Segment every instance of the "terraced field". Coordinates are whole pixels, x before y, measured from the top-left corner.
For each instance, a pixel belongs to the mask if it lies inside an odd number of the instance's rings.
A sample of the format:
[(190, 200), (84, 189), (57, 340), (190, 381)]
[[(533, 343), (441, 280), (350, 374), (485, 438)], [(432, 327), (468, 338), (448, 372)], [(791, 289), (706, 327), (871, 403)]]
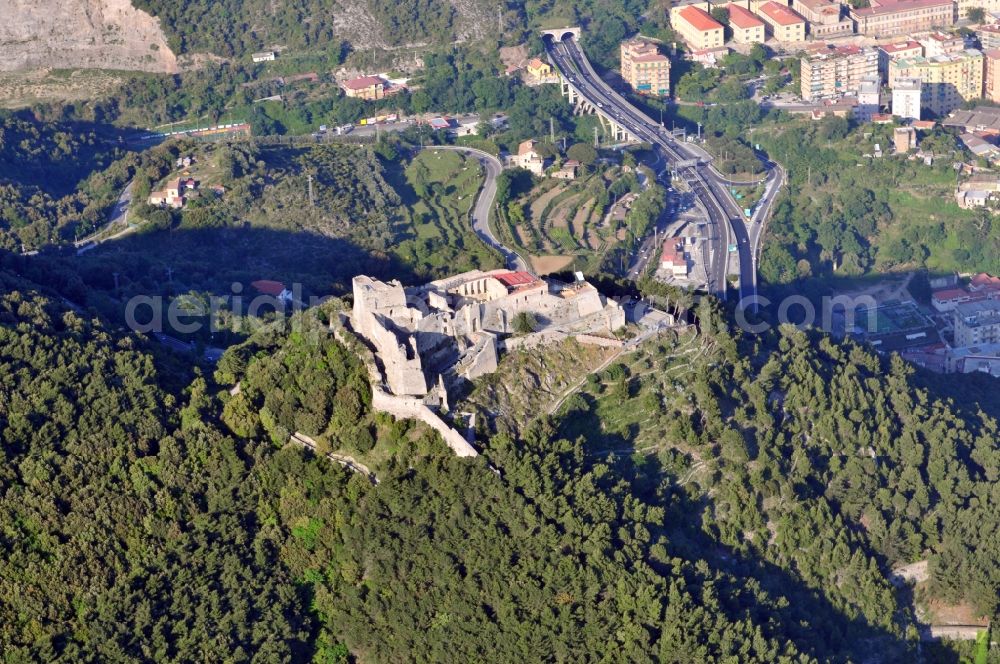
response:
[(572, 181), (544, 180), (515, 202), (513, 213), (505, 218), (510, 235), (530, 258), (535, 269), (541, 273), (563, 269), (586, 269), (620, 239), (615, 232), (614, 223), (607, 223), (606, 217), (611, 206), (608, 200), (608, 188), (621, 175), (615, 168), (604, 174), (590, 174)]
[(412, 258), (429, 272), (436, 268), (445, 268), (454, 259), (445, 253), (428, 249), (437, 246), (454, 247), (466, 254), (474, 266), (490, 266), (497, 259), (475, 239), (470, 226), (469, 214), (484, 177), (478, 163), (456, 152), (427, 150), (418, 154), (407, 166), (404, 173), (406, 181), (417, 197), (408, 200), (415, 239)]

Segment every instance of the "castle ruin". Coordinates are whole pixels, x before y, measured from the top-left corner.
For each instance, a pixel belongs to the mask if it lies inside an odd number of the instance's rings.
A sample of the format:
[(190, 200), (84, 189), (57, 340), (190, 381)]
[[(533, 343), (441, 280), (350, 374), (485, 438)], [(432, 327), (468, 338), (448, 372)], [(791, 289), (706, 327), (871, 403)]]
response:
[(499, 352), (505, 347), (504, 339), (512, 333), (513, 320), (520, 312), (531, 314), (537, 324), (535, 336), (561, 332), (563, 338), (580, 334), (609, 334), (625, 325), (625, 312), (619, 304), (602, 296), (596, 288), (581, 278), (572, 283), (541, 279), (529, 273), (501, 269), (489, 271), (475, 270), (414, 287), (404, 287), (397, 281), (386, 283), (364, 275), (353, 278), (353, 328), (373, 349), (387, 390), (397, 396), (422, 397), (429, 404), (447, 409), (447, 395), (444, 385), (460, 378), (470, 380), (496, 370)]

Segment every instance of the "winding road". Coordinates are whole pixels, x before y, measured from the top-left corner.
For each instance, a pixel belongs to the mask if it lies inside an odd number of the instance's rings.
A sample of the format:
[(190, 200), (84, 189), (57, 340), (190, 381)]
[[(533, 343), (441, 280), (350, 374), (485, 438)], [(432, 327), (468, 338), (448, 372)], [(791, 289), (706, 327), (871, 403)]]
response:
[[(704, 208), (714, 231), (711, 238), (711, 264), (708, 274), (709, 290), (722, 298), (726, 296), (730, 252), (739, 256), (739, 291), (742, 307), (757, 302), (756, 256), (759, 250), (761, 223), (753, 224), (764, 219), (756, 214), (748, 226), (743, 210), (732, 197), (726, 182), (711, 166), (711, 158), (704, 152), (678, 141), (661, 125), (637, 109), (598, 76), (571, 33), (567, 32), (560, 40), (547, 35), (544, 41), (549, 58), (565, 78), (568, 85), (600, 114), (624, 128), (636, 139), (650, 143), (676, 171), (678, 177), (683, 179)], [(769, 166), (769, 192), (762, 208), (766, 212), (782, 181), (782, 173)]]
[(460, 146), (435, 145), (422, 147), (426, 150), (448, 150), (458, 152), (475, 159), (483, 166), (485, 175), (484, 182), (471, 213), (473, 230), (486, 244), (500, 252), (508, 268), (515, 271), (528, 271), (529, 267), (525, 259), (512, 249), (502, 244), (494, 234), (489, 223), (489, 215), (496, 198), (496, 180), (503, 168), (502, 164), (497, 157), (479, 149)]

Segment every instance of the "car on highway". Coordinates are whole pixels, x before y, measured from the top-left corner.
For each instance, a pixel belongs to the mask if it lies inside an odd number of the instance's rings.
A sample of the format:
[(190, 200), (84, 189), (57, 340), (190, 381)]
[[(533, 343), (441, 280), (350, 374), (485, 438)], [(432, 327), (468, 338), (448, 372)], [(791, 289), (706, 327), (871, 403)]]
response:
[(597, 102), (597, 107), (603, 109), (604, 107), (603, 103), (601, 102)]

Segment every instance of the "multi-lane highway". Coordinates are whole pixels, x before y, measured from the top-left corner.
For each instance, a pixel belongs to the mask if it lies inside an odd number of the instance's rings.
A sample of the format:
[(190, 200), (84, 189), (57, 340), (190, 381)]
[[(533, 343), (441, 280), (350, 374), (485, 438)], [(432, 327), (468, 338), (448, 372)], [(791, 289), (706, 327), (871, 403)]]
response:
[[(683, 179), (707, 212), (713, 231), (711, 237), (711, 263), (708, 270), (709, 290), (725, 299), (730, 253), (736, 253), (739, 259), (740, 300), (747, 303), (756, 300), (756, 273), (755, 246), (759, 239), (759, 229), (753, 229), (753, 239), (744, 219), (744, 212), (732, 197), (725, 179), (709, 167), (709, 161), (693, 153), (682, 143), (677, 141), (666, 129), (638, 110), (603, 81), (596, 73), (573, 37), (568, 35), (560, 41), (547, 36), (545, 42), (549, 57), (579, 95), (609, 120), (626, 129), (635, 139), (650, 143), (671, 166), (679, 178)], [(778, 187), (770, 185), (768, 205)], [(772, 172), (768, 180), (775, 181)]]

